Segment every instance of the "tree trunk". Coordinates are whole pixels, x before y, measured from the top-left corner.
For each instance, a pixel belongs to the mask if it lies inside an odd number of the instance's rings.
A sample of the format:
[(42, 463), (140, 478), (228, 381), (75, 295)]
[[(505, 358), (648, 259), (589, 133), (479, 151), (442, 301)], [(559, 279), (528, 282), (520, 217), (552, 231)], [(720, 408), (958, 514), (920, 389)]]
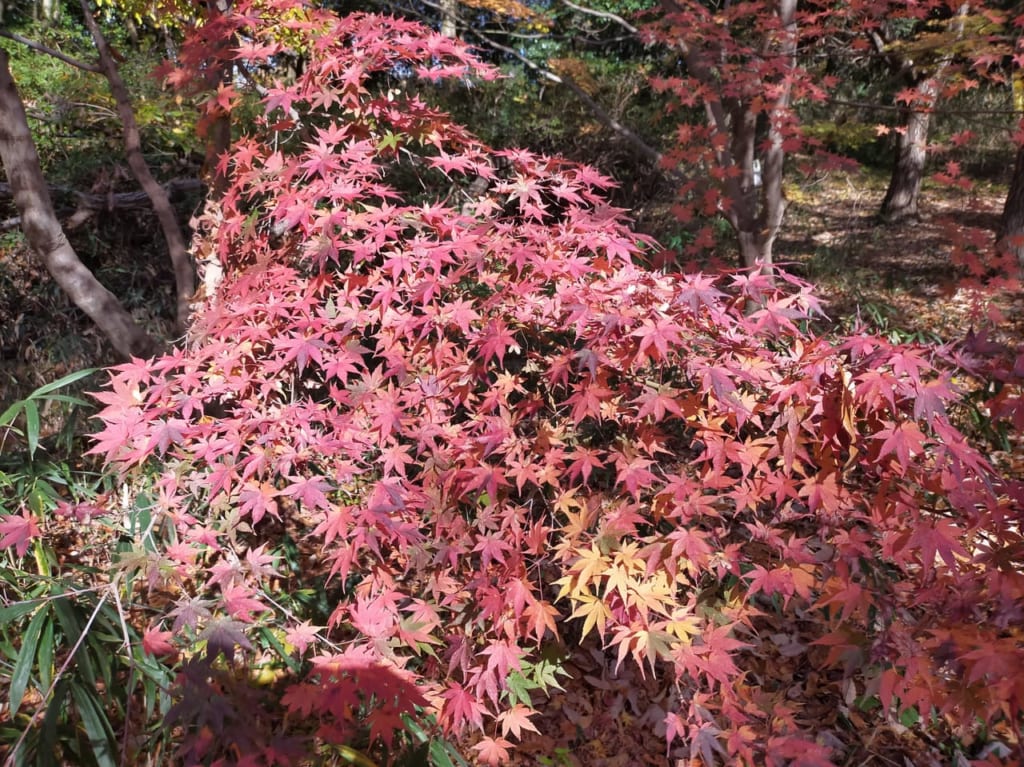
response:
[(778, 85), (778, 94), (769, 113), (768, 143), (762, 166), (762, 192), (759, 237), (760, 260), (764, 271), (768, 273), (772, 272), (774, 242), (781, 228), (787, 203), (783, 188), (785, 157), (785, 141), (787, 134), (787, 124), (791, 119), (790, 111), (792, 90), (791, 74), (796, 65), (796, 56), (798, 45), (798, 32), (796, 18), (797, 0), (779, 0), (777, 9), (782, 35), (779, 45), (779, 52), (785, 64), (787, 71)]
[[(914, 75), (920, 63), (907, 59), (900, 64), (901, 71), (910, 78), (915, 94), (902, 112), (903, 124), (896, 147), (892, 176), (878, 216), (884, 223), (898, 223), (908, 220), (915, 220), (919, 218), (918, 203), (927, 157), (927, 147), (930, 113), (936, 102), (953, 54), (951, 50), (945, 52), (937, 62), (927, 64)], [(963, 37), (965, 19), (970, 9), (969, 2), (963, 2), (949, 25), (955, 42)]]
[[(208, 200), (218, 201), (222, 199), (230, 184), (230, 176), (226, 166), (220, 162), (231, 146), (232, 122), (230, 113), (227, 109), (218, 107), (218, 111), (207, 118), (205, 155), (203, 164), (204, 178), (208, 183), (209, 189)], [(221, 41), (207, 59), (211, 81), (227, 86), (231, 85), (235, 73), (229, 45)], [(206, 5), (209, 22), (228, 14), (231, 9), (231, 0), (207, 0)]]
[(55, 0), (37, 0), (33, 5), (33, 21), (41, 21), (47, 24), (53, 24), (59, 20), (61, 8), (60, 3)]
[(187, 326), (190, 309), (190, 303), (195, 294), (195, 276), (185, 239), (175, 211), (166, 192), (153, 176), (142, 152), (141, 137), (128, 90), (119, 72), (113, 55), (93, 16), (87, 0), (80, 0), (85, 23), (90, 32), (98, 51), (100, 64), (115, 100), (124, 135), (125, 154), (130, 170), (150, 200), (159, 222), (168, 250), (176, 284), (176, 322), (178, 331), (182, 333)]
[(457, 18), (458, 0), (440, 0), (440, 10), (441, 14), (440, 33), (443, 37), (454, 38), (457, 36)]
[(1003, 211), (998, 232), (998, 236), (1001, 250), (1005, 253), (1009, 253), (1015, 256), (1022, 272), (1024, 272), (1024, 146), (1018, 148), (1013, 174)]
[[(798, 45), (797, 0), (776, 0), (775, 13), (779, 23), (776, 37), (767, 32), (763, 47), (764, 53), (777, 57), (781, 70), (772, 77), (774, 87), (761, 83), (763, 93), (773, 92), (775, 96), (768, 109), (768, 140), (762, 164), (761, 184), (755, 181), (758, 109), (751, 98), (730, 96), (713, 65), (717, 52), (704, 52), (698, 44), (692, 44), (684, 38), (677, 43), (690, 75), (707, 87), (708, 93), (704, 98), (704, 109), (713, 135), (728, 136), (727, 143), (716, 143), (714, 162), (723, 171), (724, 203), (722, 213), (736, 232), (741, 264), (748, 269), (757, 267), (768, 276), (773, 272), (773, 246), (781, 227), (786, 206), (783, 185), (787, 125), (791, 119), (792, 77)], [(661, 0), (662, 7), (671, 12), (677, 8), (672, 0)]]
[(0, 48), (0, 160), (5, 168), (27, 241), (55, 280), (77, 306), (88, 315), (105, 334), (115, 349), (125, 357), (150, 355), (158, 349), (158, 343), (136, 324), (114, 295), (108, 291), (82, 263), (68, 241), (56, 217), (29, 128), (23, 104), (10, 73), (7, 52)]
[[(756, 157), (756, 141), (757, 115), (746, 102), (734, 103), (730, 113), (730, 128), (731, 134), (729, 160), (738, 172), (725, 179), (725, 191), (730, 203), (723, 212), (736, 233), (742, 267), (752, 268), (763, 259), (759, 234), (760, 228), (760, 218), (758, 214), (760, 188), (755, 182), (754, 164)], [(726, 158), (720, 155), (720, 164)]]
[[(904, 124), (896, 146), (892, 176), (879, 213), (880, 219), (886, 223), (899, 223), (911, 219), (915, 220), (919, 217), (918, 204), (927, 156), (927, 146), (930, 112), (909, 107), (905, 112)], [(915, 104), (931, 107), (938, 95), (938, 83), (935, 77), (926, 77), (917, 84)]]

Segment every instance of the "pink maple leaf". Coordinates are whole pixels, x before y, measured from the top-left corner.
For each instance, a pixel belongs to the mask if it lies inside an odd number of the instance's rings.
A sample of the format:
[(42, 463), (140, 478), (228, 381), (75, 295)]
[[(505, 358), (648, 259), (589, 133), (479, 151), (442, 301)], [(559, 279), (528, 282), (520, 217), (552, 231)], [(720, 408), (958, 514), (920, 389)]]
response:
[(31, 511), (25, 507), (20, 516), (12, 514), (2, 518), (0, 525), (0, 550), (6, 549), (13, 546), (18, 556), (24, 556), (32, 540), (41, 536), (41, 532)]
[(485, 737), (472, 748), (477, 751), (479, 760), (492, 767), (507, 763), (510, 757), (509, 750), (513, 744), (502, 737), (495, 738)]

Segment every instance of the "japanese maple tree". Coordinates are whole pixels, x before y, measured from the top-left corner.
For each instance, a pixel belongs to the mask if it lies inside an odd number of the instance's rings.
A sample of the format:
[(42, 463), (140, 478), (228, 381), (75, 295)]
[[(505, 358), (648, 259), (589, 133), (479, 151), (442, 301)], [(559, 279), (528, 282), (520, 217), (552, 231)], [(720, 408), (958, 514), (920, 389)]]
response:
[(699, 255), (715, 245), (714, 229), (703, 224), (716, 215), (725, 219), (733, 230), (742, 266), (770, 269), (774, 259), (774, 243), (782, 228), (787, 204), (784, 181), (795, 154), (813, 156), (815, 168), (850, 164), (850, 159), (831, 156), (801, 126), (801, 105), (826, 103), (835, 96), (840, 82), (831, 64), (821, 67), (822, 59), (869, 71), (872, 59), (885, 61), (900, 84), (893, 88), (903, 124), (893, 131), (898, 137), (892, 180), (880, 215), (889, 222), (915, 217), (921, 181), (924, 175), (929, 120), (937, 101), (978, 86), (984, 77), (999, 81), (1003, 76), (993, 64), (1010, 56), (1003, 9), (943, 0), (912, 2), (869, 0), (841, 3), (758, 0), (720, 4), (691, 0), (659, 0), (660, 12), (641, 26), (646, 39), (678, 54), (676, 71), (652, 79), (652, 85), (668, 94), (679, 124), (663, 163), (685, 176), (674, 212), (695, 233), (687, 251)]
[[(964, 742), (995, 723), (1020, 733), (1024, 657), (1017, 625), (1024, 600), (1019, 526), (1022, 488), (1002, 478), (955, 427), (960, 393), (953, 352), (895, 345), (864, 334), (834, 345), (806, 330), (820, 308), (809, 287), (785, 275), (666, 275), (641, 266), (650, 244), (602, 196), (609, 182), (588, 168), (522, 151), (494, 152), (426, 103), (409, 79), (492, 77), (462, 45), (405, 21), (359, 14), (343, 18), (286, 0), (253, 0), (196, 29), (191, 45), (228, 51), (262, 93), (261, 116), (220, 161), (227, 188), (199, 219), (194, 249), (205, 267), (207, 290), (183, 347), (115, 369), (94, 450), (147, 489), (167, 545), (124, 561), (169, 602), (143, 638), (152, 654), (183, 661), (171, 725), (182, 727), (181, 757), (188, 763), (293, 764), (316, 742), (392, 745), (409, 722), (433, 717), (447, 733), (480, 732), (474, 753), (489, 764), (507, 758), (554, 678), (542, 672), (546, 643), (599, 640), (619, 663), (634, 663), (674, 682), (663, 720), (668, 747), (731, 764), (828, 764), (843, 758), (844, 732), (822, 727), (767, 670), (781, 649), (770, 625), (800, 625), (800, 640), (787, 648), (833, 692), (880, 700), (879, 718), (912, 708), (951, 727)], [(259, 632), (271, 629), (292, 670), (267, 689), (223, 672), (247, 657)], [(328, 575), (330, 607), (322, 626), (280, 602), (281, 580), (309, 586), (314, 572)], [(309, 572), (282, 572), (284, 535), (300, 543)], [(246, 96), (221, 83), (210, 97), (217, 109), (236, 109)], [(275, 63), (294, 54), (305, 63), (291, 80), (275, 75)], [(190, 62), (209, 60), (185, 50), (171, 80), (188, 83)], [(5, 546), (35, 532), (12, 526)]]

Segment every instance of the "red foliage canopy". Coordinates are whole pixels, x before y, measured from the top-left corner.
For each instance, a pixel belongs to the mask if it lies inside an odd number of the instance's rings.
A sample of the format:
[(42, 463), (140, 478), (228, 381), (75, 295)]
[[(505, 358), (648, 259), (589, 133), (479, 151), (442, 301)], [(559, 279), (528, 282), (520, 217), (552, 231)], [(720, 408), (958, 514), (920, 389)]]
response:
[[(185, 755), (196, 763), (216, 757), (218, 743), (244, 743), (265, 762), (283, 764), (301, 732), (343, 742), (363, 720), (386, 743), (406, 717), (432, 713), (447, 731), (484, 729), (480, 758), (498, 762), (529, 722), (529, 693), (546, 687), (541, 660), (544, 643), (596, 632), (616, 653), (676, 680), (666, 735), (735, 764), (827, 764), (831, 740), (750, 668), (767, 643), (758, 630), (768, 614), (799, 622), (823, 649), (803, 647), (806, 663), (880, 697), (885, 712), (913, 707), (969, 730), (978, 722), (1021, 722), (1024, 666), (1018, 626), (1024, 601), (1020, 531), (1021, 487), (1004, 482), (949, 419), (959, 394), (944, 353), (858, 335), (836, 346), (806, 331), (818, 305), (807, 286), (789, 278), (660, 274), (637, 265), (644, 242), (602, 198), (607, 182), (590, 169), (520, 151), (492, 152), (406, 87), (408, 78), (489, 76), (460, 45), (402, 21), (360, 14), (341, 19), (282, 0), (241, 3), (213, 29), (198, 28), (189, 52), (219, 50), (204, 34), (237, 40), (232, 55), (252, 69), (292, 48), (308, 59), (296, 81), (268, 88), (262, 117), (224, 159), (232, 186), (201, 219), (196, 252), (221, 269), (182, 349), (119, 367), (107, 392), (95, 452), (150, 479), (155, 506), (181, 542), (158, 554), (166, 586), (180, 596), (171, 637), (155, 625), (148, 635), (157, 653), (207, 638), (207, 656), (249, 647), (246, 634), (259, 625), (282, 626), (311, 671), (276, 690), (289, 718), (264, 717), (250, 695), (232, 708), (205, 674), (186, 671), (175, 721), (198, 725)], [(326, 627), (311, 626), (272, 601), (273, 547), (283, 528), (316, 555), (306, 566), (328, 571), (339, 595)], [(490, 181), (481, 197), (465, 198), (477, 176)], [(423, 199), (397, 191), (414, 179)], [(211, 110), (232, 105), (212, 93)]]

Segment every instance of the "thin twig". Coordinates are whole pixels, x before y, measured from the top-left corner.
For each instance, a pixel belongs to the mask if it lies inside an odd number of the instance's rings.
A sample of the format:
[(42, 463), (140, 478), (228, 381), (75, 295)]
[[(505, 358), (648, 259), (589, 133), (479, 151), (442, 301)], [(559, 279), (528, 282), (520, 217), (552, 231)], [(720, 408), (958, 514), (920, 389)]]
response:
[(97, 73), (101, 73), (101, 68), (97, 65), (82, 61), (42, 44), (6, 30), (0, 30), (0, 36), (11, 40), (32, 49), (58, 59), (70, 65), (82, 70)]

